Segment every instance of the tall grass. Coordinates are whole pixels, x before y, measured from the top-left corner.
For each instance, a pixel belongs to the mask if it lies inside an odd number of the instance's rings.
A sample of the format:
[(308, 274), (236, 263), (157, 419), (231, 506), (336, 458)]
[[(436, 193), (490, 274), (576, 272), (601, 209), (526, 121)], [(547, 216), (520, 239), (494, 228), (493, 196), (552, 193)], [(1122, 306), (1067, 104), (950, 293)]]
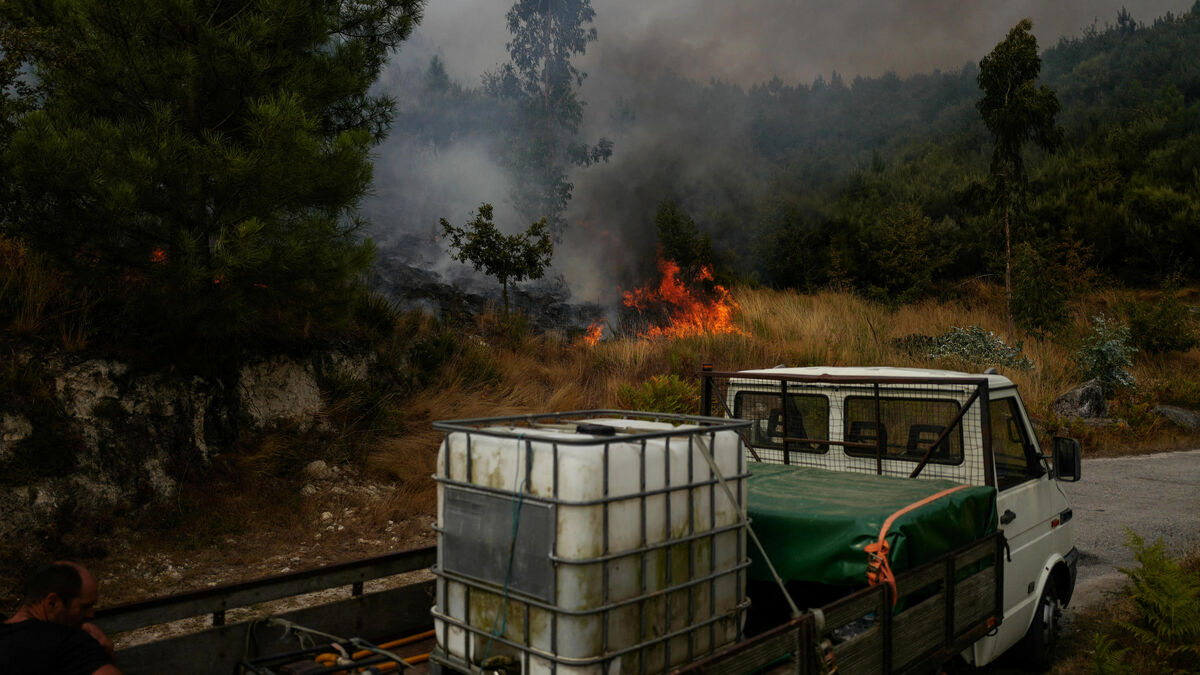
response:
[[(374, 466), (399, 476), (411, 474), (409, 466), (431, 471), (440, 437), (430, 426), (434, 420), (580, 409), (620, 407), (623, 391), (642, 386), (656, 376), (670, 375), (693, 380), (702, 364), (711, 363), (719, 371), (784, 365), (947, 367), (947, 363), (902, 350), (894, 340), (915, 334), (937, 336), (952, 328), (978, 325), (1001, 336), (1005, 329), (1002, 288), (974, 281), (961, 287), (957, 299), (891, 307), (846, 292), (826, 291), (810, 294), (764, 289), (735, 288), (734, 295), (741, 308), (736, 320), (745, 335), (706, 335), (688, 338), (651, 340), (629, 337), (604, 340), (592, 347), (559, 333), (537, 334), (528, 331), (515, 335), (496, 315), (482, 315), (460, 341), (464, 348), (444, 365), (435, 381), (407, 401), (404, 428), (371, 458)], [(1019, 341), (1034, 367), (1028, 371), (1000, 369), (1017, 384), (1032, 415), (1045, 422), (1046, 432), (1067, 431), (1083, 437), (1088, 453), (1101, 455), (1148, 451), (1196, 441), (1147, 416), (1111, 426), (1067, 425), (1049, 415), (1050, 402), (1079, 382), (1074, 355), (1096, 312), (1113, 312), (1124, 297), (1120, 291), (1102, 291), (1074, 304), (1070, 324), (1051, 340), (1020, 335), (1006, 340), (1011, 346)], [(1154, 357), (1139, 354), (1133, 373), (1143, 383), (1141, 400), (1116, 409), (1146, 412), (1146, 403), (1192, 400), (1200, 406), (1200, 350)], [(432, 509), (432, 492), (417, 500)]]
[(44, 257), (31, 250), (20, 240), (0, 235), (0, 332), (19, 338), (46, 336), (58, 339), (60, 346), (67, 352), (80, 351), (88, 345), (88, 315), (95, 301), (87, 294), (77, 294), (71, 291), (61, 273)]

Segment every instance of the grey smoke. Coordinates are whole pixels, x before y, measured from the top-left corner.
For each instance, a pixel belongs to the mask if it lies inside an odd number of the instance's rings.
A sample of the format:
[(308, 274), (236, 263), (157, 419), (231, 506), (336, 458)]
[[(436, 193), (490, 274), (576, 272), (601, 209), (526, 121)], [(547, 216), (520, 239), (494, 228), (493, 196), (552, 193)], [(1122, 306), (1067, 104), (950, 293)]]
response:
[[(639, 173), (642, 161), (664, 149), (687, 148), (688, 161), (682, 164), (671, 188), (685, 191), (693, 202), (716, 198), (727, 182), (754, 185), (756, 167), (730, 166), (702, 140), (679, 136), (679, 125), (643, 107), (655, 94), (647, 89), (667, 73), (702, 82), (724, 82), (745, 88), (778, 76), (786, 85), (807, 84), (836, 72), (848, 83), (856, 76), (877, 77), (891, 70), (901, 76), (939, 70), (952, 71), (980, 60), (1020, 18), (1031, 17), (1041, 47), (1115, 21), (1117, 11), (1126, 5), (1136, 20), (1148, 22), (1168, 11), (1186, 13), (1194, 0), (749, 0), (593, 0), (599, 39), (577, 63), (589, 74), (580, 95), (586, 101), (584, 138), (591, 143), (604, 134), (616, 142), (612, 163), (577, 171), (565, 239), (556, 251), (553, 274), (561, 274), (578, 299), (603, 304), (619, 300), (615, 285), (633, 283), (648, 271), (645, 252), (653, 242), (652, 211), (645, 208), (661, 198)], [(483, 200), (495, 204), (498, 225), (512, 232), (525, 227), (507, 201), (514, 181), (486, 152), (486, 139), (452, 135), (453, 142), (437, 149), (413, 143), (400, 126), (376, 153), (376, 192), (364, 209), (382, 246), (425, 247), (418, 259), (440, 271), (462, 274), (462, 266), (442, 258), (435, 237), (440, 216), (461, 224)], [(480, 75), (505, 60), (507, 0), (431, 0), (421, 25), (389, 65), (380, 86), (399, 98), (401, 106), (418, 104), (421, 80), (432, 56), (441, 56), (452, 79), (468, 87), (478, 87)], [(613, 122), (618, 96), (640, 99), (637, 121), (623, 127)], [(747, 122), (731, 109), (721, 123), (727, 138), (736, 139)]]

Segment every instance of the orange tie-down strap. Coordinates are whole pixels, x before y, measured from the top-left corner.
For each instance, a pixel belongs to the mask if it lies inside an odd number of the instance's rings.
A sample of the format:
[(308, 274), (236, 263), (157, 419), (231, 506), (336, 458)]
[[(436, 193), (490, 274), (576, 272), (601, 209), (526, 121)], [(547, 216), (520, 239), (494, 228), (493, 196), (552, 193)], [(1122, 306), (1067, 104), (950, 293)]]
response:
[(891, 586), (893, 607), (898, 600), (895, 577), (890, 567), (888, 558), (889, 548), (886, 538), (889, 529), (896, 519), (909, 512), (945, 496), (967, 487), (967, 485), (959, 485), (921, 499), (891, 514), (882, 525), (877, 541), (867, 545), (864, 549), (869, 557), (867, 569), (867, 579), (872, 586), (882, 582)]

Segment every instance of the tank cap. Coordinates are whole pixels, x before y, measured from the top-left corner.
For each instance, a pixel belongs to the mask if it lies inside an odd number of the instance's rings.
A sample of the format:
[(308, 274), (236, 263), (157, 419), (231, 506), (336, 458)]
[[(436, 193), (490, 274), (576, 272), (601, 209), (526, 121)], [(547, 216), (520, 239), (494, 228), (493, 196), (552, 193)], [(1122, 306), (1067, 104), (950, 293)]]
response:
[(989, 367), (983, 371), (983, 374), (998, 374), (998, 370), (994, 367)]
[(611, 426), (591, 423), (581, 423), (576, 426), (575, 433), (587, 434), (601, 436), (611, 436), (616, 435), (617, 429)]

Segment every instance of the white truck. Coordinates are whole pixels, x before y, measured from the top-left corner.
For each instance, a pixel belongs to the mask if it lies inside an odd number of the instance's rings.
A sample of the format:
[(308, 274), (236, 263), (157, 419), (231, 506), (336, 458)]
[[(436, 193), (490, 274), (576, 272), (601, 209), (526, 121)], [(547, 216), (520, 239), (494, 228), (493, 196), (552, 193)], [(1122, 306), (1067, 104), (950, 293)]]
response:
[[(618, 675), (782, 672), (859, 674), (936, 672), (957, 654), (980, 666), (1015, 648), (1035, 670), (1048, 666), (1057, 633), (1057, 619), (1073, 592), (1076, 564), (1071, 510), (1057, 482), (1079, 480), (1080, 444), (1056, 437), (1050, 459), (1044, 456), (1015, 385), (1005, 376), (896, 368), (782, 368), (721, 373), (703, 370), (702, 416), (599, 410), (438, 422), (447, 439), (440, 450), (438, 546), (141, 602), (98, 612), (97, 621), (110, 634), (195, 616), (211, 615), (211, 626), (199, 632), (127, 647), (118, 654), (126, 673), (336, 673), (337, 653), (353, 653), (356, 665), (393, 660), (393, 647), (415, 673), (488, 675)], [(842, 581), (781, 579), (792, 605), (782, 618), (771, 614), (771, 598), (754, 592), (757, 570), (768, 559), (785, 572), (799, 559), (826, 577), (840, 569)], [(225, 620), (229, 610), (347, 584), (351, 597), (273, 617)], [(868, 543), (888, 541), (894, 574), (878, 576)], [(438, 579), (416, 578), (368, 591), (363, 583), (431, 567)], [(895, 512), (883, 494), (889, 492), (928, 495)], [(331, 643), (292, 645), (266, 637), (283, 630), (280, 640), (308, 634)], [(787, 479), (808, 480), (802, 505)], [(843, 530), (846, 523), (857, 529), (850, 545)]]
[(984, 666), (1012, 648), (1020, 651), (1026, 665), (1035, 670), (1047, 669), (1058, 634), (1058, 619), (1073, 593), (1077, 563), (1072, 511), (1059, 482), (1079, 480), (1081, 447), (1074, 439), (1054, 438), (1051, 456), (1044, 455), (1015, 383), (991, 369), (983, 375), (926, 369), (821, 367), (783, 368), (720, 373), (704, 367), (702, 414), (752, 421), (744, 439), (755, 461), (815, 467), (828, 470), (925, 479), (946, 479), (966, 485), (995, 487), (998, 524), (1006, 541), (1002, 575), (1002, 621), (961, 653), (968, 663)]

